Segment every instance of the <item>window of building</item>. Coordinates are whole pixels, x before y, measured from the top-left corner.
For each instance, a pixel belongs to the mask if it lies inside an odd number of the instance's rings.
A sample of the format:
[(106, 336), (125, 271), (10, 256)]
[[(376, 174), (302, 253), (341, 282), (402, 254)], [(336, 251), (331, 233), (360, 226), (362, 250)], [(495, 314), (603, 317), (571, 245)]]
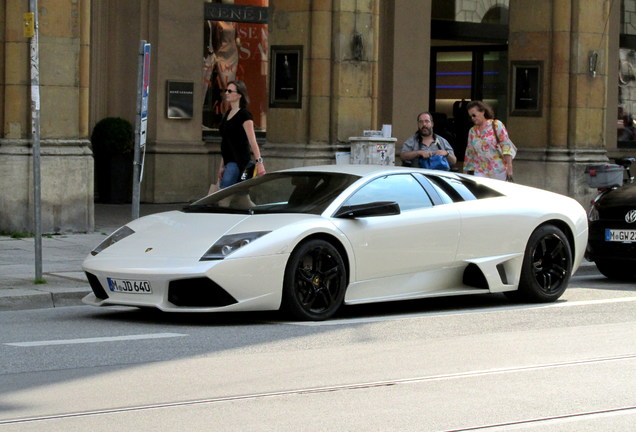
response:
[(508, 20), (509, 0), (456, 0), (452, 1), (446, 0), (433, 0), (432, 5), (432, 18), (442, 20), (462, 22), (485, 23), (508, 25)]
[(508, 60), (506, 45), (450, 47), (446, 46), (432, 47), (431, 52), (430, 98), (429, 105), (434, 112), (435, 131), (449, 141), (459, 159), (463, 160), (469, 130), (472, 126), (466, 106), (470, 100), (483, 100), (493, 107), (496, 117), (506, 122), (507, 114), (507, 94)]
[(263, 137), (267, 126), (267, 111), (268, 31), (267, 20), (269, 0), (206, 0), (204, 4), (205, 10), (205, 20), (203, 24), (204, 45), (203, 56), (203, 138), (218, 136), (218, 127), (225, 112), (228, 108), (224, 102), (222, 91), (230, 81), (241, 80), (246, 83), (250, 100), (248, 107), (253, 116), (257, 136)]

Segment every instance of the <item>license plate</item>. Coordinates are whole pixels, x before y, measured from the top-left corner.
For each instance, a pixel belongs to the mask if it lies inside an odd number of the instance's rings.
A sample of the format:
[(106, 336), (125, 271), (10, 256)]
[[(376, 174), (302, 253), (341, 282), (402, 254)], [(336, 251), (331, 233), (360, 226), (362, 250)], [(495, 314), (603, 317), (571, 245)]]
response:
[(151, 294), (152, 292), (151, 286), (149, 281), (135, 280), (130, 280), (107, 278), (109, 288), (111, 292), (116, 292), (138, 294)]
[(625, 230), (605, 229), (605, 240), (612, 242), (636, 242), (636, 230)]

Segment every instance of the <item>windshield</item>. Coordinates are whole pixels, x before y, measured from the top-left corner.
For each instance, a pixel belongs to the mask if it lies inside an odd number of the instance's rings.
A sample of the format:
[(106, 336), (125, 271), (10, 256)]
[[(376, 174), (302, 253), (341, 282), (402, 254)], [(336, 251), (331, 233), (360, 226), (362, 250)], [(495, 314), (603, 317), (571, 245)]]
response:
[(351, 184), (358, 180), (358, 176), (337, 173), (323, 172), (294, 172), (282, 173), (278, 172), (269, 174), (236, 184), (197, 201), (185, 207), (182, 211), (189, 212), (229, 213), (247, 214), (290, 213), (321, 214), (336, 197)]

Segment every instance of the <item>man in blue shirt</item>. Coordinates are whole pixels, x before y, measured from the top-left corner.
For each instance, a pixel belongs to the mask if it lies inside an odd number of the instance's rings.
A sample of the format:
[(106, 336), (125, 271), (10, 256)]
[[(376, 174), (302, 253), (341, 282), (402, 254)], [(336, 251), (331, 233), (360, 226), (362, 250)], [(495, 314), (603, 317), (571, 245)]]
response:
[(433, 133), (433, 118), (430, 112), (422, 112), (417, 116), (418, 128), (416, 133), (405, 141), (399, 156), (406, 166), (419, 166), (419, 162), (420, 158), (429, 158), (435, 154), (445, 157), (452, 169), (457, 160), (452, 147), (446, 139)]

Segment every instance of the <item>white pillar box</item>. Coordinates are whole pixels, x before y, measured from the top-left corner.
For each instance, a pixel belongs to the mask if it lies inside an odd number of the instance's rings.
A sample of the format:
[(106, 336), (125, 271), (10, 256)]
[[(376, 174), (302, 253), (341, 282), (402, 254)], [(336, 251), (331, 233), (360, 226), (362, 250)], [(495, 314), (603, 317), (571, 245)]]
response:
[(363, 164), (384, 165), (391, 166), (395, 165), (395, 144), (398, 138), (388, 138), (376, 136), (369, 137), (350, 137), (349, 140), (351, 147), (351, 164)]

